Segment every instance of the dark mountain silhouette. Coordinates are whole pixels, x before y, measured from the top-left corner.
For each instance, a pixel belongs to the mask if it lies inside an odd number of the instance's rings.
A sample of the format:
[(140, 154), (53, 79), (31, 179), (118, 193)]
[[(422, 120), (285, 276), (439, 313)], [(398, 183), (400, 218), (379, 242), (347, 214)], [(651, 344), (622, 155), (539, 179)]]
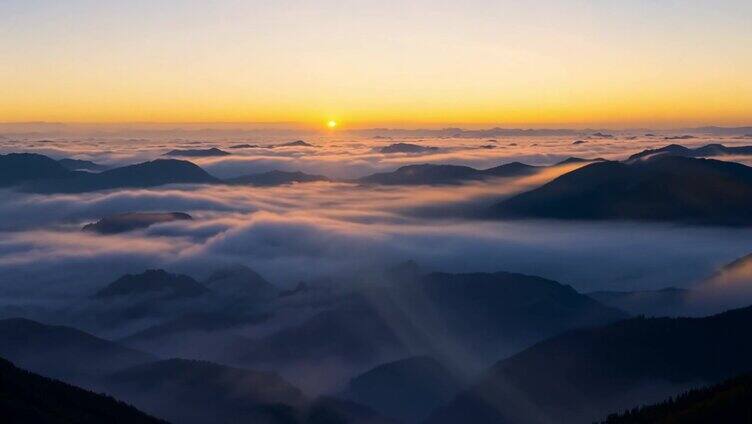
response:
[(453, 184), (496, 177), (508, 177), (529, 175), (534, 173), (540, 168), (516, 162), (514, 162), (483, 170), (478, 170), (467, 166), (424, 164), (403, 166), (392, 172), (378, 173), (361, 178), (357, 182), (368, 184), (397, 185), (434, 185)]
[(663, 138), (666, 140), (681, 140), (692, 139), (696, 138), (695, 136), (691, 135), (680, 135), (678, 136), (667, 136)]
[(462, 388), (461, 380), (436, 360), (427, 356), (412, 357), (381, 365), (352, 379), (343, 395), (359, 403), (370, 407), (387, 417), (391, 417), (405, 423), (418, 423), (427, 417), (431, 411), (452, 399)]
[(502, 272), (490, 274), (431, 274), (413, 281), (400, 281), (396, 284), (358, 290), (297, 326), (286, 328), (238, 349), (242, 352), (240, 360), (252, 367), (268, 364), (286, 366), (292, 363), (313, 363), (324, 358), (357, 367), (369, 368), (383, 362), (419, 353), (443, 355), (454, 348), (474, 356), (478, 366), (485, 361), (487, 365), (497, 358), (517, 351), (547, 337), (570, 329), (602, 324), (626, 317), (624, 313), (604, 306), (569, 287), (543, 278)]
[(113, 373), (105, 378), (105, 385), (111, 392), (153, 414), (177, 422), (186, 423), (273, 422), (283, 422), (284, 416), (294, 417), (297, 409), (303, 406), (307, 400), (301, 392), (274, 374), (228, 367), (208, 362), (177, 359), (170, 359), (137, 366)]
[(389, 185), (418, 185), (441, 184), (456, 184), (465, 181), (482, 179), (480, 171), (466, 166), (448, 165), (420, 164), (422, 165), (410, 165), (401, 167), (392, 172), (378, 173), (367, 176), (357, 180), (362, 183)]
[(480, 171), (484, 176), (503, 177), (508, 177), (530, 175), (538, 171), (541, 168), (534, 166), (525, 164), (518, 162), (512, 162)]
[(537, 341), (569, 329), (600, 325), (626, 317), (623, 312), (604, 306), (588, 297), (580, 294), (571, 287), (544, 278), (514, 273), (497, 272), (459, 274), (437, 273), (429, 274), (413, 284), (401, 284), (390, 288), (389, 296), (400, 299), (400, 307), (410, 311), (412, 320), (418, 322), (423, 317), (434, 319), (440, 314), (440, 324), (434, 330), (434, 336), (441, 336), (446, 340), (456, 340), (458, 345), (472, 346), (481, 358), (488, 355), (500, 356), (514, 352)]
[(48, 179), (27, 185), (26, 190), (36, 192), (84, 192), (100, 190), (124, 188), (143, 188), (171, 184), (207, 184), (218, 183), (219, 181), (191, 162), (168, 159), (159, 159), (153, 161), (107, 170), (97, 174), (89, 173), (74, 173), (73, 178), (55, 179)]
[(85, 225), (82, 229), (84, 231), (96, 232), (102, 234), (115, 234), (145, 228), (158, 223), (163, 223), (181, 220), (191, 220), (192, 218), (189, 214), (178, 212), (168, 212), (164, 213), (150, 212), (131, 212), (111, 216), (103, 218), (96, 222)]
[(164, 156), (196, 157), (210, 157), (227, 156), (231, 154), (221, 150), (217, 148), (210, 148), (208, 149), (188, 149), (182, 150), (180, 149), (172, 150), (164, 154)]
[(633, 315), (662, 316), (683, 316), (690, 313), (690, 308), (687, 302), (691, 292), (690, 290), (671, 287), (658, 290), (630, 291), (602, 291), (587, 293), (587, 295), (601, 303), (627, 312)]
[(392, 153), (422, 153), (436, 151), (439, 149), (437, 147), (417, 145), (418, 144), (402, 143), (396, 143), (390, 145), (379, 148), (378, 151), (381, 153), (391, 154)]
[[(155, 361), (153, 357), (67, 327), (49, 326), (22, 319), (0, 320), (0, 355), (10, 358), (25, 368), (109, 393), (155, 415), (183, 423), (202, 423), (206, 422), (319, 423), (330, 422), (375, 423), (386, 422), (373, 411), (351, 403), (332, 400), (313, 401), (305, 397), (299, 390), (272, 373), (238, 369), (208, 362), (177, 359)], [(330, 417), (336, 421), (320, 421), (317, 417)], [(0, 380), (0, 388), (6, 382)]]
[(245, 184), (259, 186), (272, 186), (289, 184), (322, 181), (330, 181), (326, 176), (307, 174), (299, 171), (293, 172), (273, 170), (267, 172), (255, 174), (245, 175), (226, 180), (225, 181), (231, 184)]
[(223, 268), (214, 272), (204, 281), (204, 285), (213, 291), (217, 293), (229, 295), (237, 298), (241, 298), (246, 302), (249, 300), (262, 301), (270, 299), (274, 297), (278, 294), (278, 289), (260, 275), (250, 268), (240, 265), (235, 265)]
[(46, 156), (37, 154), (25, 153), (11, 153), (4, 155), (0, 155), (0, 187), (6, 187), (37, 180), (50, 179), (68, 179), (76, 174), (67, 169), (60, 163)]
[(112, 298), (124, 296), (143, 296), (158, 297), (167, 299), (182, 298), (189, 298), (199, 296), (210, 292), (208, 289), (189, 276), (169, 273), (163, 270), (148, 270), (140, 274), (127, 274), (121, 277), (96, 293), (94, 297), (99, 299)]
[(675, 423), (692, 424), (715, 423), (749, 423), (752, 416), (752, 377), (748, 374), (730, 379), (722, 383), (685, 392), (676, 397), (654, 405), (635, 408), (620, 414), (612, 414), (600, 424), (666, 424)]
[(269, 148), (282, 147), (315, 147), (315, 146), (302, 140), (295, 140), (297, 141), (288, 142), (274, 145), (268, 146)]
[(404, 343), (377, 310), (359, 298), (350, 302), (319, 313), (297, 326), (284, 329), (244, 346), (239, 346), (239, 359), (252, 367), (257, 366), (285, 367), (292, 366), (317, 366), (315, 361), (334, 358), (344, 366), (371, 366), (379, 362), (382, 357), (395, 358), (401, 356), (405, 348)]
[(747, 225), (752, 223), (752, 168), (736, 163), (671, 156), (660, 156), (648, 161), (640, 161), (632, 163), (608, 162), (593, 163), (561, 176), (540, 187), (505, 200), (492, 207), (489, 212), (490, 216), (501, 218), (540, 218), (590, 220), (616, 219), (621, 220), (680, 222), (690, 224), (725, 225)]
[(716, 382), (752, 370), (752, 340), (743, 336), (752, 323), (752, 306), (704, 318), (634, 318), (599, 328), (577, 330), (549, 339), (498, 363), (487, 374), (480, 383), (456, 397), (452, 402), (434, 413), (429, 423), (472, 422), (479, 424), (504, 422), (539, 423), (592, 422), (618, 410), (663, 399), (680, 390), (699, 384)]
[(95, 376), (121, 368), (147, 362), (153, 360), (152, 356), (94, 336), (70, 327), (47, 325), (21, 318), (0, 320), (0, 356), (9, 360), (26, 369), (69, 381), (88, 381)]
[(601, 158), (588, 159), (576, 157), (570, 157), (568, 158), (563, 160), (555, 164), (555, 166), (562, 165), (572, 164), (577, 163), (598, 162), (605, 161), (605, 159)]
[(107, 166), (102, 165), (91, 161), (85, 160), (73, 159), (67, 158), (58, 160), (58, 163), (67, 169), (73, 171), (89, 171), (98, 172), (107, 169)]
[(661, 155), (668, 155), (697, 158), (733, 155), (752, 155), (752, 146), (734, 146), (728, 147), (721, 144), (710, 144), (696, 148), (689, 148), (677, 144), (673, 144), (656, 149), (648, 149), (630, 156), (627, 162), (652, 158)]
[(114, 398), (96, 393), (20, 369), (4, 359), (0, 359), (0, 415), (4, 423), (21, 423), (54, 424), (66, 423), (89, 424), (111, 423), (116, 424), (157, 424), (166, 422), (148, 415)]
[(230, 149), (234, 149), (251, 148), (256, 148), (260, 147), (259, 145), (243, 144), (239, 144), (235, 145), (229, 146)]
[(299, 390), (275, 374), (230, 367), (203, 361), (171, 359), (134, 367), (111, 374), (105, 378), (105, 388), (134, 403), (144, 410), (180, 423), (291, 423), (354, 423), (373, 424), (386, 422), (375, 413), (364, 407), (332, 399), (310, 400)]

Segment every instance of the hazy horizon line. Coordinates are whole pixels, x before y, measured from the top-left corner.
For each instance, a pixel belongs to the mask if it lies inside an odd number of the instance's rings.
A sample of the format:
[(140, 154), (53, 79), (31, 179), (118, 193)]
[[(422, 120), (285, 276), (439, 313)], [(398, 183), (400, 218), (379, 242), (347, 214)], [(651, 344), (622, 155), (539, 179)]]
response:
[(342, 133), (375, 130), (418, 131), (436, 131), (452, 129), (468, 131), (498, 130), (523, 131), (550, 130), (585, 131), (599, 130), (626, 131), (648, 130), (671, 131), (714, 128), (730, 130), (735, 129), (752, 128), (752, 121), (748, 123), (729, 125), (714, 123), (705, 123), (662, 125), (640, 125), (630, 126), (613, 123), (592, 123), (588, 124), (574, 123), (530, 124), (474, 123), (449, 122), (437, 123), (405, 122), (401, 123), (343, 124), (334, 130), (326, 129), (324, 123), (316, 124), (296, 121), (260, 122), (222, 121), (192, 121), (160, 122), (138, 121), (106, 122), (64, 121), (0, 121), (0, 130), (33, 130), (29, 127), (38, 126), (40, 130), (61, 129), (125, 129), (129, 127), (135, 130), (141, 129), (202, 130), (244, 130), (248, 129), (259, 130), (307, 130), (317, 132), (338, 132)]

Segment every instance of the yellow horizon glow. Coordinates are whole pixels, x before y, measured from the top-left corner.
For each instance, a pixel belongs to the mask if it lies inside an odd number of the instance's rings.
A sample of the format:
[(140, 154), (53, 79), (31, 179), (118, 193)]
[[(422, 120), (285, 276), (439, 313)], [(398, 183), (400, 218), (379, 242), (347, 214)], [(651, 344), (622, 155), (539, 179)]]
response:
[(574, 6), (570, 1), (542, 0), (546, 7), (534, 8), (512, 1), (469, 0), (475, 7), (418, 0), (407, 7), (397, 0), (364, 0), (360, 13), (333, 0), (287, 6), (266, 2), (218, 1), (210, 7), (199, 2), (189, 9), (176, 0), (161, 0), (128, 6), (114, 2), (27, 2), (11, 0), (0, 5), (0, 122), (124, 123), (135, 122), (168, 123), (293, 122), (316, 128), (336, 117), (350, 128), (396, 124), (419, 125), (462, 123), (471, 125), (554, 126), (618, 125), (622, 126), (747, 125), (752, 123), (752, 47), (752, 32), (745, 17), (752, 14), (752, 3), (734, 0), (720, 3), (700, 0), (689, 5), (639, 0), (632, 2), (586, 2)]

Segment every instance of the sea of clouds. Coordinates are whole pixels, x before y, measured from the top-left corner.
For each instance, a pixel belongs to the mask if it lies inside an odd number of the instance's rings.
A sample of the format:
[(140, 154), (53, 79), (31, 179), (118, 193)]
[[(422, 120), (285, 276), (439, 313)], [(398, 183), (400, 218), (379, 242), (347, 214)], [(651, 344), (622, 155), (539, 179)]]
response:
[[(523, 221), (488, 221), (471, 218), (475, 212), (506, 196), (538, 186), (580, 165), (548, 168), (537, 175), (439, 187), (362, 186), (350, 180), (375, 172), (391, 171), (403, 165), (426, 163), (454, 164), (485, 168), (516, 161), (537, 165), (551, 165), (569, 157), (621, 159), (639, 151), (672, 143), (660, 137), (624, 134), (611, 138), (579, 136), (511, 137), (500, 139), (435, 138), (379, 139), (338, 134), (305, 137), (315, 147), (229, 148), (244, 143), (265, 146), (296, 140), (288, 135), (274, 137), (222, 136), (188, 139), (161, 133), (156, 137), (135, 139), (103, 135), (43, 139), (30, 135), (0, 140), (0, 153), (29, 152), (94, 161), (109, 166), (120, 166), (160, 158), (167, 150), (217, 147), (233, 154), (210, 158), (187, 158), (217, 177), (225, 178), (277, 169), (325, 175), (337, 181), (300, 184), (279, 187), (179, 186), (73, 194), (40, 195), (1, 190), (0, 212), (0, 295), (12, 297), (66, 297), (90, 293), (124, 273), (159, 267), (203, 278), (217, 267), (232, 263), (246, 264), (277, 284), (289, 287), (301, 280), (352, 273), (360, 269), (387, 265), (411, 259), (430, 270), (459, 272), (503, 270), (538, 275), (560, 281), (583, 291), (648, 289), (676, 286), (688, 287), (705, 280), (724, 264), (750, 252), (750, 230), (715, 228), (691, 228), (653, 224)], [(80, 232), (82, 226), (108, 215), (133, 211), (178, 211), (190, 213), (195, 220), (161, 224), (130, 233), (107, 236)], [(440, 148), (423, 154), (384, 154), (378, 149), (398, 141)], [(743, 139), (698, 138), (680, 141), (689, 147), (720, 141), (727, 145), (744, 144)]]

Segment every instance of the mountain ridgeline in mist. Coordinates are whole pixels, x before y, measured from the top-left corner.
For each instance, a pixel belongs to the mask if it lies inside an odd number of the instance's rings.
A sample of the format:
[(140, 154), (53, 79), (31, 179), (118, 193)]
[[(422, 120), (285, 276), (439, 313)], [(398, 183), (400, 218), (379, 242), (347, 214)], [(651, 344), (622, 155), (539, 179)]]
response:
[(511, 353), (544, 338), (569, 329), (608, 323), (626, 317), (621, 311), (606, 307), (566, 286), (550, 280), (518, 274), (500, 273), (453, 274), (433, 273), (397, 284), (359, 289), (331, 298), (329, 307), (296, 326), (286, 328), (239, 349), (237, 360), (250, 366), (307, 366), (325, 359), (361, 369), (374, 366), (384, 358), (398, 359), (416, 352), (439, 356), (454, 352), (472, 357), (475, 366), (480, 368), (498, 358)]
[(330, 181), (330, 179), (322, 175), (316, 175), (304, 173), (299, 171), (293, 172), (273, 170), (267, 172), (245, 175), (233, 178), (227, 179), (226, 182), (232, 184), (250, 185), (259, 186), (273, 186), (297, 183), (301, 183), (323, 181)]
[(398, 185), (422, 185), (457, 184), (465, 182), (482, 180), (499, 177), (514, 177), (531, 175), (541, 168), (516, 162), (487, 169), (481, 170), (465, 166), (425, 164), (404, 166), (392, 172), (379, 173), (360, 178), (359, 182), (367, 184)]
[(636, 404), (659, 401), (695, 385), (717, 382), (752, 370), (752, 341), (741, 336), (752, 323), (752, 306), (704, 318), (634, 318), (599, 328), (577, 330), (553, 337), (496, 364), (479, 383), (461, 394), (445, 407), (436, 411), (429, 422), (438, 423), (474, 422), (479, 424), (505, 422), (535, 423), (592, 422), (613, 412), (630, 408)]
[(133, 275), (129, 274), (122, 277), (115, 281), (96, 293), (94, 297), (102, 299), (123, 296), (137, 296), (152, 293), (167, 297), (194, 297), (205, 293), (209, 290), (190, 277), (183, 275), (168, 273), (162, 270), (148, 270), (140, 275)]
[(162, 159), (112, 169), (97, 173), (69, 170), (58, 162), (42, 155), (34, 154), (9, 154), (0, 156), (0, 186), (19, 186), (26, 191), (45, 193), (60, 192), (72, 193), (121, 188), (138, 188), (151, 187), (169, 184), (208, 184), (220, 182), (196, 165), (185, 161)]
[[(333, 399), (310, 399), (274, 373), (245, 370), (208, 362), (177, 359), (161, 360), (68, 327), (50, 326), (27, 320), (0, 320), (0, 356), (12, 359), (18, 366), (97, 391), (103, 391), (135, 405), (143, 411), (179, 423), (203, 423), (207, 422), (318, 423), (334, 422), (353, 423), (388, 423), (366, 407)], [(120, 414), (131, 414), (136, 418), (142, 415), (144, 422), (150, 422), (148, 417), (109, 399), (92, 398), (93, 394), (57, 382), (21, 380), (12, 374), (24, 373), (0, 362), (1, 387), (5, 389), (21, 383), (35, 385), (39, 392), (29, 393), (25, 387), (0, 401), (3, 411), (31, 417), (48, 414), (82, 414), (84, 420), (89, 413), (96, 417), (110, 416), (114, 419)], [(99, 409), (107, 400), (113, 409), (109, 411)], [(12, 401), (21, 400), (26, 403), (3, 405), (5, 399)], [(51, 416), (48, 423), (68, 422)], [(52, 402), (59, 400), (66, 403), (52, 407)], [(45, 407), (44, 411), (33, 411), (35, 407)], [(74, 363), (76, 370), (68, 369)], [(90, 407), (81, 402), (91, 402)]]
[(596, 421), (616, 412), (664, 399), (696, 385), (712, 383), (752, 370), (752, 343), (740, 336), (752, 323), (752, 306), (704, 318), (633, 318), (553, 280), (513, 273), (425, 273), (412, 261), (367, 276), (343, 276), (344, 281), (361, 280), (364, 284), (312, 283), (297, 290), (282, 292), (253, 270), (239, 265), (218, 269), (200, 282), (190, 276), (155, 270), (120, 277), (73, 309), (49, 316), (106, 332), (112, 326), (132, 329), (113, 342), (70, 327), (47, 325), (26, 319), (0, 319), (0, 356), (15, 362), (17, 366), (86, 388), (108, 393), (150, 415), (175, 422), (354, 423), (495, 423), (571, 423)]
[(103, 218), (94, 223), (86, 224), (81, 231), (100, 233), (98, 234), (116, 234), (146, 228), (155, 224), (177, 221), (193, 220), (189, 214), (178, 212), (167, 212), (163, 213), (153, 212), (129, 212), (106, 217)]
[(652, 158), (663, 155), (667, 155), (696, 158), (704, 158), (716, 156), (729, 156), (736, 155), (743, 156), (752, 155), (752, 146), (726, 146), (722, 144), (710, 144), (696, 148), (690, 148), (676, 144), (672, 144), (661, 148), (646, 150), (633, 155), (628, 158), (626, 162), (632, 162)]
[[(442, 356), (465, 355), (473, 374), (492, 361), (544, 338), (570, 329), (606, 324), (626, 317), (620, 311), (603, 306), (569, 287), (541, 278), (509, 273), (480, 274), (422, 274), (411, 262), (386, 270), (375, 285), (336, 288), (312, 284), (310, 288), (283, 294), (258, 274), (245, 267), (230, 267), (213, 272), (202, 284), (188, 276), (156, 270), (121, 277), (103, 288), (76, 310), (53, 316), (103, 331), (136, 323), (155, 323), (149, 327), (134, 327), (130, 336), (111, 342), (69, 327), (46, 325), (24, 319), (0, 320), (0, 355), (17, 362), (19, 366), (89, 388), (105, 391), (153, 415), (176, 422), (199, 423), (213, 416), (216, 422), (235, 422), (240, 419), (262, 422), (331, 422), (332, 417), (346, 417), (337, 422), (368, 423), (386, 422), (382, 416), (417, 423), (466, 386), (467, 370), (459, 372), (442, 365), (444, 359), (413, 355), (415, 351)], [(350, 376), (331, 386), (329, 393), (345, 400), (310, 398), (274, 372), (296, 377), (290, 370), (318, 372), (328, 379), (327, 369)], [(300, 319), (252, 339), (232, 330), (257, 326), (290, 308), (303, 314)], [(159, 359), (174, 356), (182, 341), (195, 344), (194, 354), (211, 340), (218, 347), (209, 356), (214, 362)], [(147, 347), (157, 356), (134, 348)], [(389, 396), (395, 393), (404, 393), (404, 399)], [(240, 369), (221, 365), (230, 362)], [(306, 308), (320, 311), (311, 315)]]
[(571, 220), (615, 220), (677, 222), (689, 224), (720, 225), (752, 225), (752, 169), (742, 164), (712, 160), (660, 155), (648, 160), (627, 163), (607, 161), (590, 164), (561, 176), (538, 188), (512, 197), (497, 204), (489, 212), (489, 216), (499, 218), (541, 218)]

